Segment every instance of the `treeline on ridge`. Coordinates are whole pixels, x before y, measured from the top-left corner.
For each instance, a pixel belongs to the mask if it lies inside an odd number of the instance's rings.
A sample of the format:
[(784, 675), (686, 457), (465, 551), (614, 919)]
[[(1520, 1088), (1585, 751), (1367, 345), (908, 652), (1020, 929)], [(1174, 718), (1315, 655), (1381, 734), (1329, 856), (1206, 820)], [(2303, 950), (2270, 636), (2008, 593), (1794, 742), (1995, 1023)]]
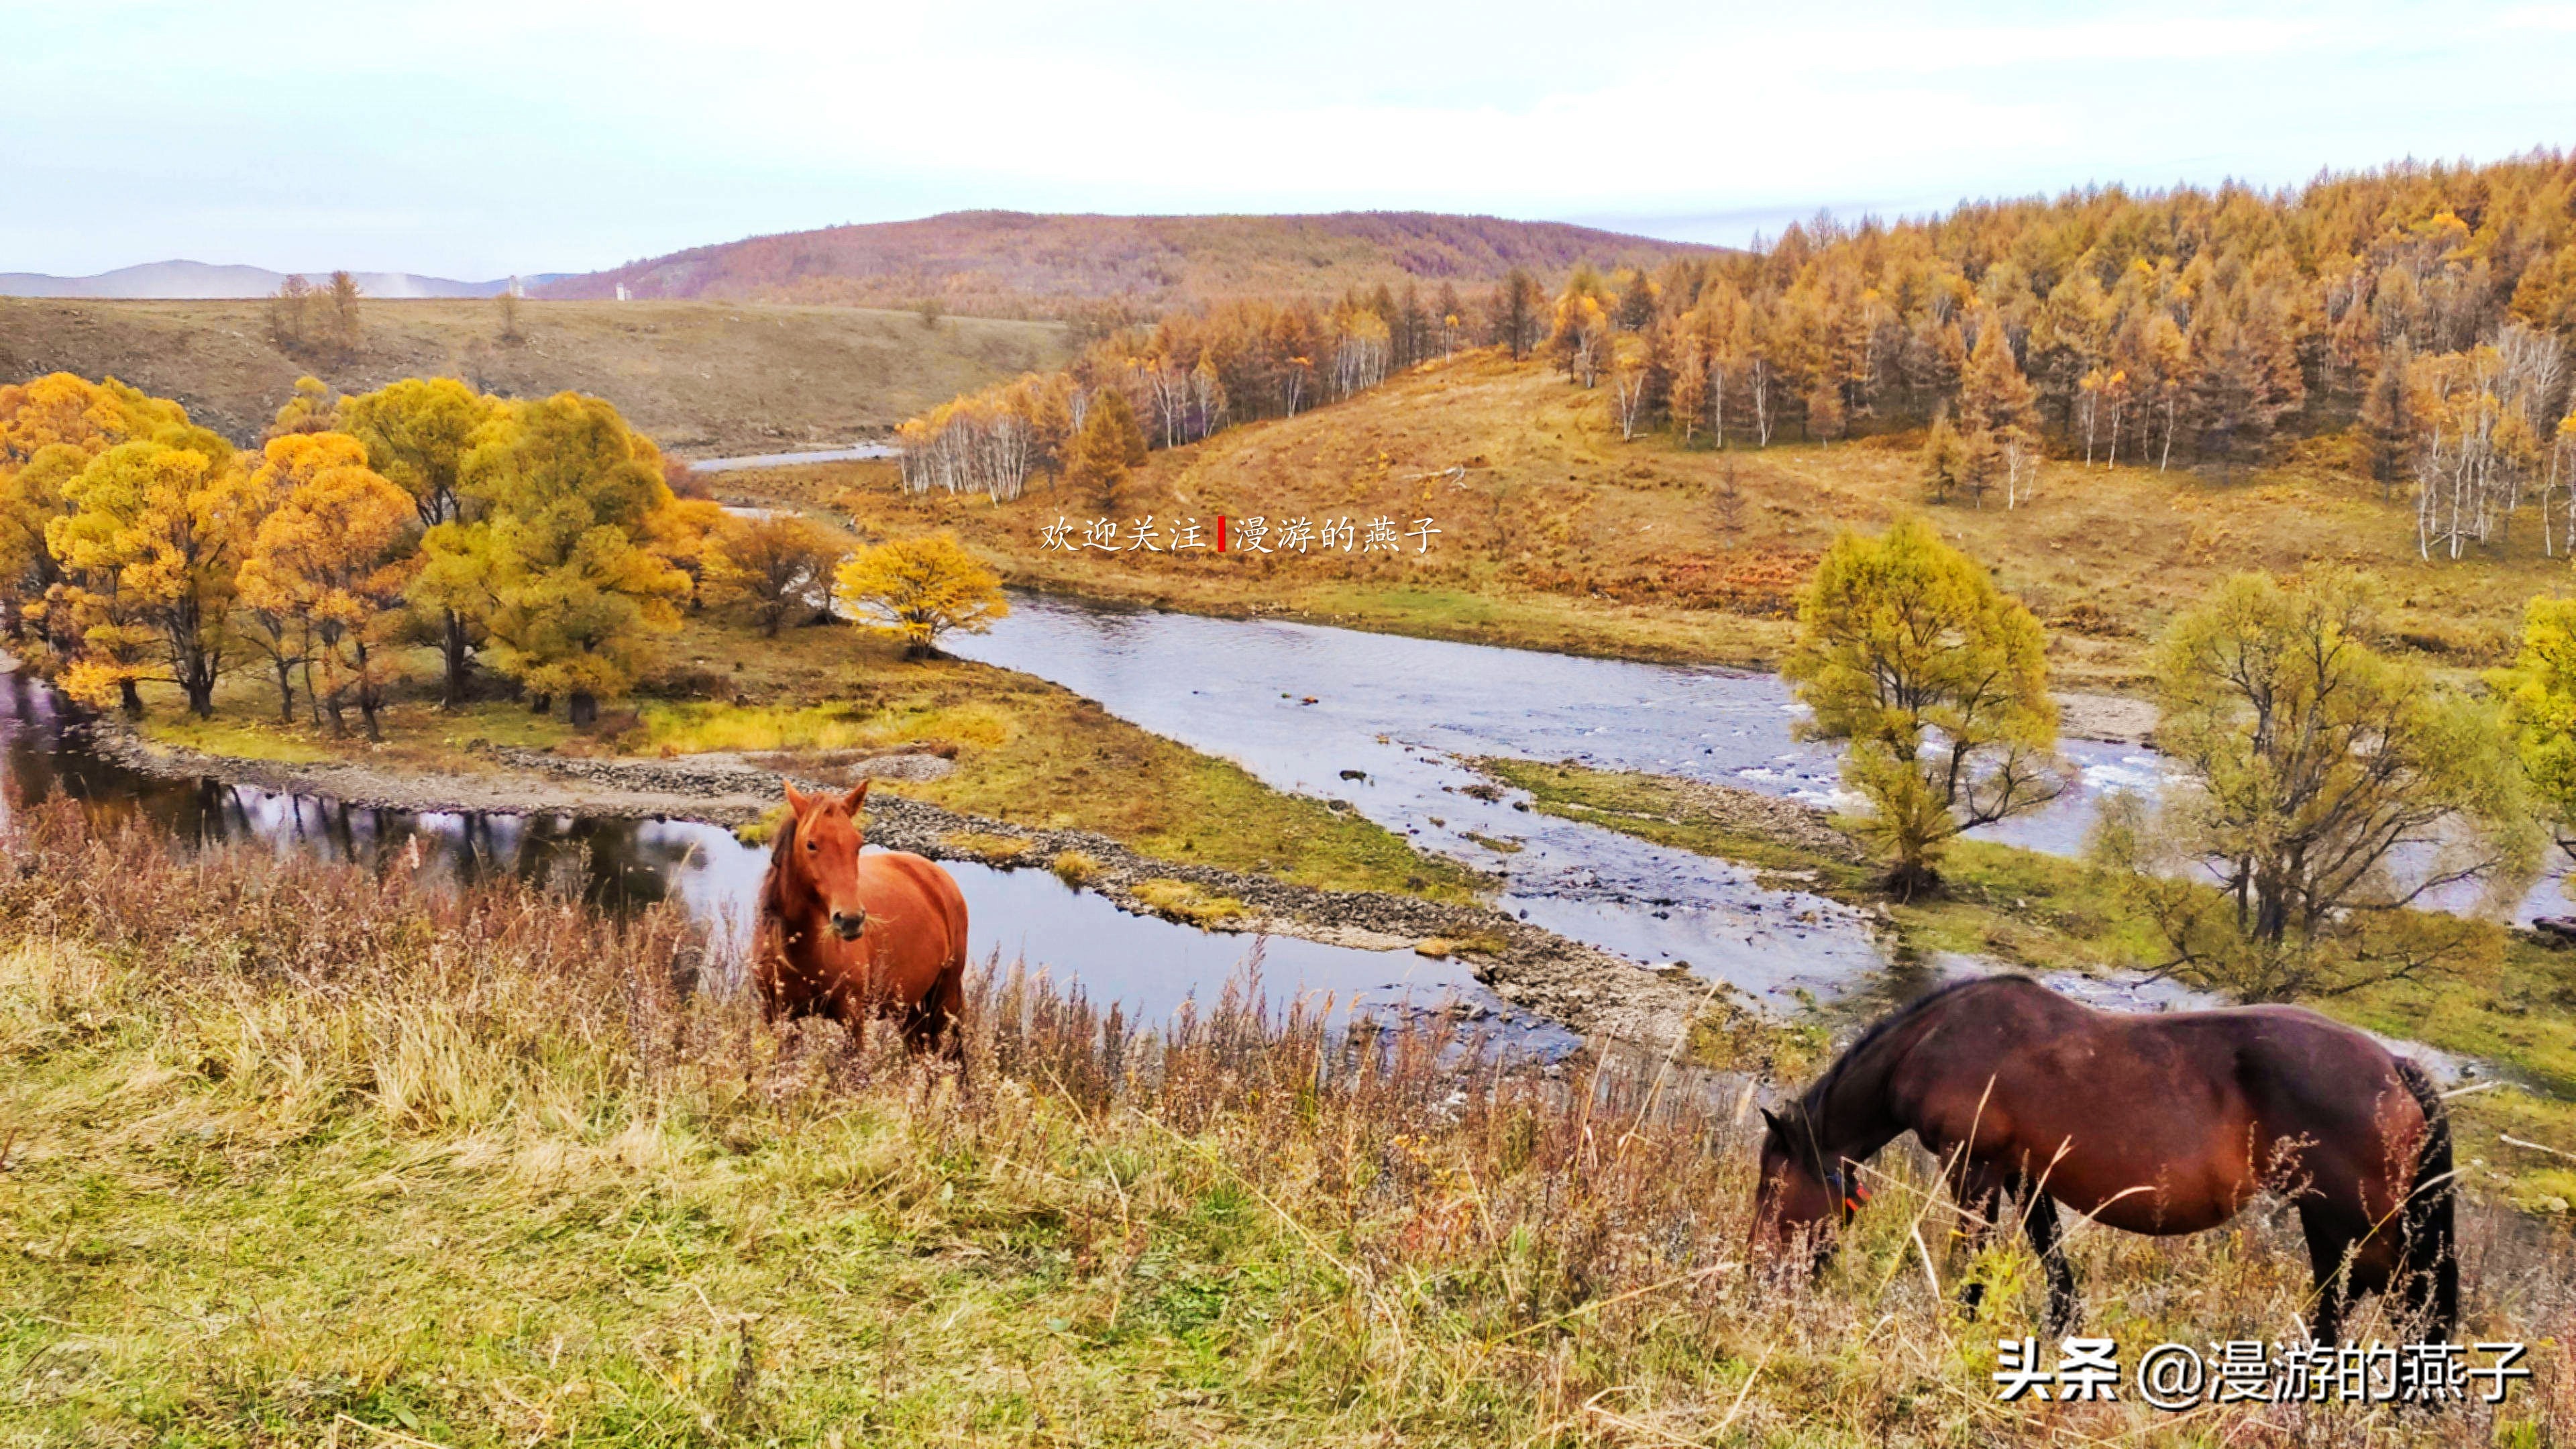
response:
[(1238, 302), (1180, 312), (1097, 339), (1067, 371), (966, 396), (908, 423), (901, 434), (907, 485), (1015, 496), (1034, 472), (1066, 470), (1093, 400), (1114, 390), (1152, 447), (1188, 443), (1232, 422), (1287, 415), (1361, 391), (1395, 371), (1474, 342), (1542, 355), (1582, 387), (1609, 385), (1612, 418), (1628, 438), (1665, 428), (1686, 445), (1755, 447), (1924, 430), (1925, 484), (1934, 501), (2020, 501), (2043, 457), (2200, 468), (2232, 477), (2271, 458), (2285, 438), (2345, 436), (2349, 466), (2414, 499), (2419, 547), (2428, 555), (2490, 542), (2525, 501), (2563, 498), (2576, 527), (2576, 423), (2570, 423), (2566, 345), (2576, 330), (2576, 159), (2547, 151), (2487, 166), (2400, 165), (2271, 194), (2240, 186), (2133, 193), (2119, 187), (1964, 207), (1929, 221), (1795, 224), (1758, 252), (1694, 254), (1607, 274), (1581, 264), (1549, 285), (1520, 269), (1470, 304), (1454, 288), (1353, 291), (1336, 304)]

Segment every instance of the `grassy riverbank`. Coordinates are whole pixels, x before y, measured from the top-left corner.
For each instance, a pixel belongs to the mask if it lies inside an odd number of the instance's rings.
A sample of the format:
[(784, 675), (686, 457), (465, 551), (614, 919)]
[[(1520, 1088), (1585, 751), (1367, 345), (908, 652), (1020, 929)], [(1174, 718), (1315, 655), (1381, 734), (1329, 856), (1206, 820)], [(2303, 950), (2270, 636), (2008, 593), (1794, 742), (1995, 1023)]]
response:
[[(622, 925), (512, 885), (461, 899), (258, 850), (177, 857), (147, 838), (94, 839), (56, 808), (0, 840), (0, 1444), (952, 1444), (1969, 1445), (2122, 1441), (2544, 1444), (2576, 1432), (2576, 1385), (2553, 1350), (2508, 1407), (2425, 1418), (2334, 1406), (2162, 1416), (2138, 1403), (1998, 1405), (1989, 1380), (1997, 1336), (2036, 1332), (2032, 1260), (2016, 1245), (1968, 1262), (1941, 1251), (1947, 1211), (1913, 1212), (1922, 1180), (1901, 1157), (1821, 1283), (1755, 1284), (1740, 1261), (1753, 1165), (1747, 1098), (1687, 1072), (1647, 1082), (1578, 1064), (1571, 1085), (1487, 1067), (1453, 1075), (1434, 1036), (1402, 1034), (1364, 1049), (1224, 1010), (1163, 1039), (1133, 1037), (1025, 987), (983, 988), (968, 1049), (974, 1092), (823, 1032), (772, 1036), (734, 998), (675, 992), (699, 957), (673, 916)], [(2285, 1335), (2306, 1276), (2290, 1225), (2259, 1221), (2176, 1243), (2075, 1230), (2090, 1327), (2128, 1344)], [(2538, 1340), (2567, 1332), (2576, 1268), (2563, 1244), (2467, 1214), (2471, 1336)], [(1998, 1284), (1993, 1311), (1971, 1324), (1943, 1302), (1968, 1270)]]
[[(2111, 875), (2078, 860), (1978, 840), (1957, 841), (1944, 864), (1944, 889), (1909, 901), (1888, 896), (1866, 854), (1809, 812), (1745, 792), (1670, 777), (1522, 760), (1490, 759), (1481, 763), (1494, 777), (1528, 792), (1539, 810), (1686, 850), (1752, 865), (1782, 883), (1885, 913), (1904, 950), (1919, 956), (1948, 952), (1987, 956), (2037, 971), (2156, 968), (2165, 959), (2153, 925)], [(2468, 923), (2470, 939), (2448, 971), (2306, 1003), (2372, 1031), (2499, 1063), (2532, 1088), (2508, 1087), (2457, 1098), (2466, 1170), (2521, 1204), (2565, 1213), (2576, 1192), (2576, 1015), (2576, 956), (2490, 923)], [(1810, 821), (1804, 829), (1783, 829), (1783, 811)], [(2502, 1134), (2542, 1144), (2536, 1149), (2503, 1143)]]
[[(1150, 855), (1333, 888), (1405, 891), (1453, 901), (1476, 894), (1478, 877), (1351, 812), (1271, 789), (1240, 768), (1144, 730), (1045, 680), (964, 660), (902, 661), (897, 649), (847, 626), (791, 628), (772, 641), (720, 620), (698, 617), (665, 646), (666, 664), (638, 701), (611, 709), (590, 733), (499, 699), (444, 713), (428, 697), (406, 696), (386, 713), (383, 745), (344, 735), (306, 721), (279, 724), (274, 693), (247, 670), (225, 681), (216, 719), (198, 722), (161, 693), (142, 727), (147, 739), (225, 756), (290, 763), (358, 759), (383, 772), (496, 770), (474, 752), (486, 744), (647, 759), (712, 751), (753, 754), (781, 769), (825, 775), (868, 753), (926, 754), (946, 771), (937, 778), (889, 780), (876, 787), (976, 815), (1033, 827), (1094, 829)], [(425, 653), (414, 665), (426, 678), (432, 662)]]

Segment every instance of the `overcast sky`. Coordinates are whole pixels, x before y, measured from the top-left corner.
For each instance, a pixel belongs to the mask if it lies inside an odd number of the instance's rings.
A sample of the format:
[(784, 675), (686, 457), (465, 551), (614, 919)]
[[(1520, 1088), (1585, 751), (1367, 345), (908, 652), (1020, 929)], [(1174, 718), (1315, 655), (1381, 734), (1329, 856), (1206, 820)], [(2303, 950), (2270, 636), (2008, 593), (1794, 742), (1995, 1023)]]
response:
[(981, 207), (1118, 212), (1424, 209), (1577, 220), (1671, 237), (1736, 242), (1817, 209), (1894, 214), (2095, 182), (2287, 182), (2405, 157), (2488, 159), (2576, 138), (2576, 4), (2228, 7), (1951, 4), (1936, 23), (1924, 7), (1641, 0), (1618, 8), (1511, 0), (1035, 5), (968, 1), (571, 5), (548, 0), (446, 0), (284, 9), (207, 0), (0, 0), (0, 269), (79, 274), (172, 257), (293, 269), (407, 270), (466, 279), (591, 268), (744, 235)]

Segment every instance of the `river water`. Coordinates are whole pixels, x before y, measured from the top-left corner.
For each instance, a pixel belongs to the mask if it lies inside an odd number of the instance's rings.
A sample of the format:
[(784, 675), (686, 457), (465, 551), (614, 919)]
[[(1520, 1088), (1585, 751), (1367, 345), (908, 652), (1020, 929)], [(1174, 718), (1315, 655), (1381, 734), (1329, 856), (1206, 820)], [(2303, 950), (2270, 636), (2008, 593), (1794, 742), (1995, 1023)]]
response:
[[(1777, 675), (1715, 667), (1653, 665), (1376, 634), (1286, 621), (1220, 619), (1015, 592), (1011, 614), (983, 635), (950, 638), (952, 653), (1046, 677), (1099, 702), (1113, 714), (1242, 766), (1271, 786), (1339, 801), (1427, 849), (1464, 860), (1503, 878), (1502, 905), (1536, 924), (1652, 965), (1682, 962), (1782, 1011), (1857, 993), (1857, 1006), (1920, 989), (1932, 968), (1891, 959), (1868, 915), (1815, 895), (1763, 888), (1745, 868), (1527, 809), (1516, 791), (1489, 800), (1470, 758), (1505, 755), (1686, 776), (1822, 802), (1837, 799), (1836, 753), (1793, 734), (1800, 710)], [(1991, 834), (2033, 848), (2076, 849), (2102, 791), (2153, 783), (2158, 762), (2141, 748), (2075, 741), (2066, 748), (2077, 777), (2060, 801)], [(2093, 999), (2130, 1005), (2187, 1003), (2190, 994), (2166, 984), (2065, 980), (2055, 983)]]
[[(1776, 675), (1712, 667), (1653, 665), (1383, 635), (1281, 621), (1215, 619), (1021, 593), (990, 633), (947, 640), (954, 653), (1052, 679), (1140, 726), (1239, 764), (1272, 787), (1336, 801), (1434, 851), (1490, 871), (1503, 882), (1499, 904), (1533, 923), (1649, 965), (1684, 964), (1783, 1012), (1840, 999), (1849, 1011), (1910, 994), (1941, 973), (1991, 963), (1893, 960), (1868, 915), (1808, 893), (1767, 889), (1735, 865), (1530, 810), (1516, 792), (1491, 790), (1467, 759), (1505, 755), (1678, 775), (1827, 803), (1840, 798), (1833, 750), (1795, 737), (1799, 708)], [(465, 879), (498, 871), (557, 881), (610, 905), (674, 898), (740, 934), (764, 860), (719, 828), (679, 822), (355, 809), (324, 798), (147, 778), (88, 752), (50, 691), (14, 674), (0, 690), (0, 764), (22, 792), (65, 791), (146, 816), (190, 838), (249, 838), (369, 862), (419, 840), (434, 867)], [(1245, 960), (1251, 941), (1122, 911), (1045, 873), (952, 863), (968, 899), (976, 956), (1030, 962), (1155, 1021), (1194, 994), (1206, 1000)], [(1420, 1009), (1452, 998), (1544, 1050), (1567, 1044), (1562, 1032), (1514, 1012), (1451, 962), (1278, 938), (1262, 944), (1265, 982), (1275, 997), (1322, 991), (1381, 1010)], [(2145, 747), (2069, 740), (2070, 789), (2048, 808), (1986, 833), (2033, 849), (2075, 851), (2105, 790), (2156, 788), (2161, 762)], [(2051, 984), (2111, 1004), (2172, 1006), (2196, 999), (2170, 984), (2060, 977)], [(2523, 912), (2565, 908), (2546, 883)]]
[(693, 472), (714, 473), (787, 467), (808, 464), (877, 459), (895, 456), (897, 451), (893, 446), (881, 443), (864, 443), (844, 447), (694, 460), (689, 465)]
[[(419, 812), (350, 806), (328, 797), (146, 775), (89, 750), (76, 713), (43, 685), (15, 672), (0, 675), (0, 768), (18, 798), (42, 798), (58, 789), (109, 815), (138, 817), (190, 841), (247, 840), (375, 867), (414, 848), (431, 877), (462, 881), (514, 875), (618, 909), (675, 899), (736, 947), (736, 971), (767, 851), (743, 846), (724, 828), (688, 822), (489, 812)], [(1330, 995), (1336, 1017), (1357, 1008), (1380, 1016), (1458, 1007), (1516, 1049), (1552, 1054), (1575, 1044), (1563, 1028), (1508, 1005), (1474, 981), (1462, 965), (1402, 951), (1361, 950), (1290, 938), (1256, 939), (1124, 912), (1096, 893), (1073, 890), (1044, 869), (1006, 871), (969, 862), (946, 862), (969, 903), (971, 952), (977, 960), (1023, 961), (1103, 1003), (1121, 1002), (1137, 1020), (1160, 1022), (1192, 996), (1205, 1005), (1257, 956), (1263, 988), (1274, 1002)]]

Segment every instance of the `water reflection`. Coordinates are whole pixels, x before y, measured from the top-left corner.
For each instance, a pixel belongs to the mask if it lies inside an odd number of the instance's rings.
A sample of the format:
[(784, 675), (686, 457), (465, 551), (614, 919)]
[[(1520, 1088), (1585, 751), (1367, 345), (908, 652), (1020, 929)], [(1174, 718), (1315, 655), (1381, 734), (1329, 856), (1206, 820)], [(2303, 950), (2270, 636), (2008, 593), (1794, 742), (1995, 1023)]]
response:
[[(134, 771), (89, 749), (81, 717), (48, 688), (17, 673), (0, 674), (0, 753), (12, 797), (41, 800), (59, 789), (107, 821), (142, 820), (189, 842), (245, 841), (379, 869), (398, 860), (436, 882), (467, 883), (513, 877), (617, 911), (673, 901), (716, 930), (738, 985), (765, 853), (710, 825), (555, 813), (424, 812), (351, 805), (325, 796), (276, 792), (206, 779), (168, 780)], [(1358, 1008), (1380, 1014), (1458, 1007), (1492, 1025), (1514, 1049), (1557, 1054), (1576, 1043), (1560, 1026), (1510, 1009), (1455, 962), (1429, 959), (1408, 950), (1370, 951), (1287, 938), (1259, 941), (1123, 912), (1098, 894), (1076, 891), (1042, 870), (1005, 871), (963, 862), (949, 864), (969, 903), (971, 951), (977, 960), (1025, 961), (1104, 1004), (1122, 1003), (1136, 1020), (1159, 1022), (1193, 995), (1206, 1004), (1258, 949), (1263, 987), (1276, 1002), (1331, 995), (1337, 1018)]]
[[(1513, 908), (1561, 932), (1647, 961), (1690, 960), (1749, 990), (1781, 995), (1843, 982), (1880, 964), (1861, 920), (1831, 902), (1759, 890), (1744, 873), (1601, 829), (1478, 802), (1457, 792), (1482, 782), (1459, 757), (1502, 755), (1672, 775), (1847, 808), (1834, 748), (1796, 737), (1803, 710), (1777, 674), (1713, 667), (1637, 663), (1387, 635), (1285, 621), (1217, 619), (1015, 592), (1012, 612), (986, 635), (954, 639), (954, 652), (1049, 678), (1150, 729), (1237, 762), (1274, 787), (1341, 800), (1422, 845), (1503, 875)], [(1977, 837), (2063, 855), (2079, 854), (2105, 795), (2120, 790), (2157, 794), (2168, 762), (2146, 745), (2070, 739), (2060, 745), (2071, 771), (2066, 792), (2041, 810), (1976, 832)], [(2553, 875), (2519, 904), (2519, 918), (2569, 911)], [(2455, 892), (2438, 903), (2467, 910), (2475, 892)]]

